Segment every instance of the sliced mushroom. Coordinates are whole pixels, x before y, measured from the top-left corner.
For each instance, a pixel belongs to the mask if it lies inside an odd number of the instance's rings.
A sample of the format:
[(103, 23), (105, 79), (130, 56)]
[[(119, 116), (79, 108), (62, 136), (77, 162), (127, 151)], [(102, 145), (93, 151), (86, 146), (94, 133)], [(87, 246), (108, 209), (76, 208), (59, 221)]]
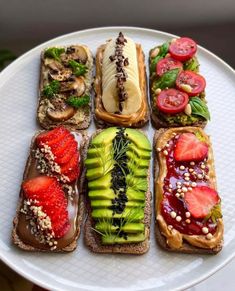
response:
[(61, 59), (64, 64), (67, 65), (68, 65), (69, 60), (74, 60), (84, 64), (87, 62), (88, 56), (86, 51), (84, 47), (80, 46), (72, 46), (68, 48), (67, 49), (66, 54), (61, 55)]
[(69, 119), (75, 114), (76, 110), (71, 106), (70, 106), (63, 101), (64, 100), (61, 100), (54, 102), (52, 107), (48, 107), (47, 111), (47, 115), (51, 120), (56, 121), (65, 121)]
[(47, 66), (54, 71), (59, 71), (63, 70), (64, 67), (63, 66), (61, 63), (53, 59), (48, 58), (47, 57), (44, 61), (45, 66)]
[(61, 82), (60, 91), (61, 92), (75, 91), (75, 95), (78, 96), (79, 96), (83, 95), (86, 89), (86, 86), (84, 81), (82, 77), (77, 77), (76, 79), (75, 77), (73, 81)]
[(72, 74), (72, 70), (69, 68), (63, 68), (62, 70), (49, 72), (50, 77), (53, 79), (62, 82), (60, 81), (65, 81), (69, 79), (70, 78)]

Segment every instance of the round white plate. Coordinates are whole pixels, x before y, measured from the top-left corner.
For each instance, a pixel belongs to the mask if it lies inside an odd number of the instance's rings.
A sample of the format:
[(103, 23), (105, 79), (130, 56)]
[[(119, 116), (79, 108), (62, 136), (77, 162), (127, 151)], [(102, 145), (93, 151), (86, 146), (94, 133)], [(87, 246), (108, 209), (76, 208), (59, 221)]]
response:
[[(43, 48), (49, 46), (83, 43), (89, 46), (95, 55), (96, 48), (106, 40), (117, 36), (118, 31), (123, 31), (125, 35), (142, 44), (146, 57), (146, 65), (149, 49), (168, 40), (174, 36), (162, 32), (139, 28), (117, 27), (109, 27), (80, 31), (54, 39), (35, 48), (19, 58), (0, 74), (0, 175), (1, 179), (0, 188), (0, 258), (16, 271), (37, 284), (55, 290), (156, 290), (182, 289), (191, 286), (208, 277), (222, 267), (234, 257), (235, 251), (235, 217), (234, 213), (235, 205), (234, 193), (235, 157), (234, 137), (235, 129), (235, 103), (234, 99), (235, 85), (235, 77), (234, 70), (217, 57), (199, 46), (198, 55), (201, 65), (200, 69), (207, 81), (206, 94), (212, 118), (205, 131), (211, 135), (214, 148), (219, 191), (223, 201), (223, 210), (225, 226), (224, 247), (221, 253), (215, 256), (189, 255), (169, 253), (161, 250), (155, 243), (153, 228), (151, 234), (151, 245), (150, 250), (146, 255), (140, 256), (92, 254), (83, 244), (83, 236), (79, 238), (77, 250), (71, 253), (59, 254), (30, 253), (19, 250), (11, 244), (11, 238), (12, 220), (14, 216), (23, 172), (31, 138), (35, 131), (39, 128), (35, 122), (39, 75), (40, 53)], [(150, 139), (153, 133), (150, 125), (147, 129)], [(95, 129), (93, 124), (88, 131), (90, 132)]]

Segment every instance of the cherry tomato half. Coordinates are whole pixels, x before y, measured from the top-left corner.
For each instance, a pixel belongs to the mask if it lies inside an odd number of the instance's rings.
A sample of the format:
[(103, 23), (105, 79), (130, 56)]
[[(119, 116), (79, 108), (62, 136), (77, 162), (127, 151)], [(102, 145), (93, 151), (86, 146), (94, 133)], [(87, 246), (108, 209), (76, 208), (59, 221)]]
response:
[(165, 113), (174, 114), (178, 113), (183, 111), (187, 104), (188, 104), (189, 98), (187, 94), (183, 92), (173, 88), (169, 88), (171, 89), (166, 89), (161, 91), (159, 95), (157, 97), (157, 106), (159, 109), (161, 111)]
[(197, 45), (195, 41), (190, 38), (186, 37), (181, 37), (172, 42), (171, 43), (169, 47), (169, 52), (174, 59), (181, 61), (186, 61), (193, 57), (195, 54), (197, 50)]
[(168, 58), (164, 58), (160, 60), (159, 60), (156, 66), (156, 71), (157, 75), (161, 76), (166, 72), (170, 70), (178, 68), (181, 69), (183, 68), (183, 64), (181, 62), (174, 59), (170, 57), (166, 57)]
[(206, 82), (203, 76), (200, 75), (191, 71), (186, 71), (188, 70), (180, 72), (176, 80), (176, 87), (180, 90), (186, 92), (189, 96), (193, 96), (197, 95), (202, 92), (203, 92), (206, 86)]

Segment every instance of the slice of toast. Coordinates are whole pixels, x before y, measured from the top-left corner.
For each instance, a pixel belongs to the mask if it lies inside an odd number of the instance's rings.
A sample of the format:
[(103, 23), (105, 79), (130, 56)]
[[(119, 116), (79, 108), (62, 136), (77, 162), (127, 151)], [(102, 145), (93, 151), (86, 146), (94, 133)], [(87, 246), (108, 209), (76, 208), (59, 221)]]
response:
[[(21, 211), (24, 201), (24, 194), (21, 188), (17, 206), (16, 213), (13, 223), (12, 238), (12, 242), (21, 249), (26, 251), (59, 252), (69, 252), (75, 250), (77, 246), (77, 241), (80, 235), (81, 230), (81, 226), (84, 216), (84, 210), (85, 206), (84, 197), (84, 187), (85, 179), (84, 162), (86, 155), (88, 143), (88, 138), (85, 132), (81, 133), (73, 131), (73, 133), (79, 135), (80, 143), (79, 147), (80, 159), (80, 167), (81, 173), (79, 178), (70, 185), (74, 191), (71, 197), (68, 190), (66, 193), (69, 207), (73, 207), (75, 215), (69, 218), (74, 220), (74, 225), (72, 230), (72, 233), (65, 243), (62, 244), (62, 247), (59, 247), (60, 241), (63, 237), (57, 240), (58, 246), (57, 248), (51, 248), (47, 245), (38, 242), (30, 231), (29, 223), (26, 219), (26, 215)], [(25, 168), (23, 176), (23, 182), (35, 176), (40, 175), (36, 169), (35, 150), (35, 140), (38, 135), (44, 131), (38, 131), (32, 139), (28, 157)], [(27, 230), (23, 228), (26, 226)], [(66, 234), (65, 239), (66, 241)], [(27, 239), (23, 238), (26, 237)]]
[[(140, 255), (145, 253), (149, 250), (150, 244), (149, 240), (150, 236), (150, 230), (152, 209), (151, 204), (152, 199), (152, 195), (150, 189), (150, 167), (148, 170), (148, 188), (145, 195), (145, 199), (144, 218), (143, 222), (145, 225), (145, 234), (146, 238), (143, 242), (135, 243), (116, 244), (110, 245), (103, 245), (101, 241), (101, 235), (94, 231), (94, 226), (95, 222), (91, 215), (92, 207), (91, 209), (90, 201), (88, 195), (88, 187), (87, 187), (86, 202), (86, 207), (87, 211), (84, 228), (84, 240), (85, 244), (92, 252), (99, 253), (112, 253), (127, 254)], [(90, 138), (90, 143), (95, 136), (103, 130), (98, 129)]]
[[(165, 143), (172, 138), (177, 134), (186, 132), (190, 132), (194, 133), (197, 131), (199, 131), (202, 137), (206, 139), (206, 142), (209, 146), (208, 164), (210, 165), (209, 170), (209, 180), (208, 182), (209, 186), (216, 190), (216, 178), (214, 164), (214, 160), (213, 156), (212, 147), (208, 136), (204, 133), (202, 129), (197, 127), (180, 127), (182, 128), (161, 129), (155, 132), (153, 144), (154, 144), (154, 175), (155, 219), (155, 233), (156, 239), (159, 245), (164, 249), (168, 251), (175, 252), (187, 253), (210, 254), (216, 254), (222, 249), (223, 243), (223, 223), (222, 218), (219, 218), (217, 222), (218, 224), (216, 233), (219, 232), (216, 243), (211, 247), (207, 246), (207, 241), (205, 235), (202, 239), (202, 244), (206, 242), (206, 246), (203, 248), (200, 242), (200, 247), (197, 242), (195, 244), (193, 241), (194, 239), (192, 234), (191, 236), (192, 240), (190, 239), (190, 235), (183, 237), (181, 243), (176, 247), (170, 243), (172, 237), (173, 237), (177, 234), (181, 235), (182, 234), (173, 228), (169, 231), (167, 224), (161, 214), (160, 205), (163, 195), (163, 181), (167, 171), (164, 159), (164, 154), (159, 152), (160, 146), (164, 142)], [(199, 238), (200, 241), (200, 235)]]
[[(37, 109), (37, 120), (41, 127), (47, 129), (51, 129), (59, 125), (64, 125), (74, 130), (87, 129), (91, 120), (91, 91), (93, 79), (92, 73), (93, 69), (93, 57), (89, 48), (85, 45), (77, 44), (78, 45), (66, 46), (56, 46), (52, 48), (64, 49), (65, 53), (61, 54), (63, 59), (59, 62), (52, 58), (45, 57), (47, 49), (43, 50), (41, 57), (40, 77), (39, 86), (39, 95)], [(72, 48), (80, 48), (86, 52), (87, 57), (83, 60), (76, 60), (74, 61), (86, 67), (86, 73), (81, 75), (75, 73), (73, 68), (68, 63), (67, 51)], [(50, 85), (52, 81), (59, 81), (59, 88), (53, 96), (46, 96), (45, 91), (48, 85)], [(78, 100), (86, 96), (90, 96), (90, 100), (84, 102), (84, 105), (80, 106), (74, 106), (69, 103), (67, 104), (68, 99), (73, 97), (75, 95)], [(54, 111), (59, 112), (67, 112), (64, 117), (59, 114), (55, 116)], [(69, 72), (67, 77), (60, 79), (60, 74), (65, 75), (66, 70)], [(74, 88), (70, 85), (76, 80), (80, 80)], [(50, 76), (56, 76), (55, 80)], [(48, 110), (54, 114), (48, 114)]]
[(107, 44), (103, 44), (97, 49), (96, 58), (96, 75), (94, 83), (95, 99), (95, 122), (99, 128), (104, 128), (109, 126), (116, 125), (127, 127), (139, 128), (144, 126), (148, 122), (149, 118), (149, 111), (147, 91), (146, 76), (146, 72), (145, 59), (143, 51), (140, 44), (136, 44), (137, 57), (139, 76), (139, 84), (142, 96), (142, 103), (141, 107), (137, 112), (130, 115), (126, 115), (111, 113), (107, 112), (104, 107), (102, 101), (102, 63), (103, 55), (106, 45)]
[[(162, 76), (157, 75), (156, 70), (156, 65), (159, 61), (172, 56), (169, 53), (169, 45), (171, 41), (170, 41), (158, 46), (157, 46), (150, 50), (149, 55), (149, 66), (150, 70), (149, 75), (149, 89), (151, 109), (151, 120), (152, 124), (156, 129), (163, 128), (175, 127), (188, 126), (197, 126), (203, 128), (206, 126), (209, 117), (206, 119), (192, 110), (191, 104), (187, 104), (191, 109), (188, 110), (187, 115), (184, 111), (174, 114), (168, 114), (161, 111), (157, 108), (156, 101), (159, 94), (161, 90), (173, 88), (177, 89), (175, 83), (172, 76), (164, 77), (171, 71), (177, 70), (177, 67), (171, 69), (162, 74)], [(194, 56), (186, 61), (182, 61), (183, 71), (184, 70), (192, 71), (194, 73), (199, 73), (199, 63), (197, 58), (198, 57)], [(205, 93), (204, 91), (199, 94), (192, 97), (198, 97), (203, 103), (205, 109), (206, 105)], [(178, 75), (181, 69), (179, 69), (178, 67)], [(165, 68), (167, 68), (167, 64), (165, 64)], [(193, 63), (195, 65), (189, 65)], [(164, 79), (165, 77), (165, 81), (161, 81)], [(191, 97), (188, 99), (191, 100)], [(209, 112), (206, 113), (209, 115)], [(154, 85), (158, 83), (158, 85)]]

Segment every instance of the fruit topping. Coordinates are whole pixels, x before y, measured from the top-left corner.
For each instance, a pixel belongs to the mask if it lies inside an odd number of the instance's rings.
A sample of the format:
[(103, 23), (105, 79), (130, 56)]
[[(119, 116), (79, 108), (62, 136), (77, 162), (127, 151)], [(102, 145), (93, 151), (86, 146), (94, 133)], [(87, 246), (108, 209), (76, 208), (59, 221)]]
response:
[(173, 69), (180, 68), (178, 69), (183, 69), (183, 64), (181, 62), (174, 59), (170, 57), (166, 57), (158, 61), (156, 68), (156, 71), (157, 75), (161, 76), (168, 71), (172, 70)]
[(159, 109), (161, 111), (165, 113), (171, 114), (175, 114), (183, 111), (188, 103), (188, 99), (189, 99), (187, 94), (178, 90), (172, 88), (170, 89), (166, 89), (161, 91), (159, 95), (157, 97), (157, 106)]
[(186, 61), (193, 57), (195, 54), (197, 50), (197, 45), (193, 39), (186, 37), (181, 37), (171, 42), (170, 46), (169, 47), (169, 52), (174, 59), (181, 61)]
[(220, 199), (218, 193), (213, 189), (207, 186), (198, 186), (194, 188), (193, 187), (192, 191), (188, 192), (185, 193), (185, 197), (184, 197), (186, 205), (189, 211), (193, 217), (198, 218), (204, 218), (210, 214), (212, 210), (220, 201)]
[(200, 161), (206, 158), (208, 154), (208, 145), (204, 142), (200, 141), (193, 133), (182, 133), (176, 142), (174, 153), (174, 157), (176, 161), (185, 161), (183, 162), (192, 161)]
[(67, 200), (63, 191), (59, 183), (54, 177), (43, 176), (39, 176), (23, 183), (22, 186), (25, 197), (27, 200), (31, 210), (34, 221), (37, 225), (38, 232), (49, 231), (54, 238), (60, 238), (66, 234), (70, 226), (67, 208)]
[(190, 71), (184, 71), (180, 72), (176, 80), (176, 86), (178, 89), (188, 93), (189, 96), (195, 96), (201, 93), (205, 90), (206, 84), (204, 77), (194, 72)]
[(73, 182), (79, 176), (80, 170), (79, 164), (80, 160), (80, 155), (78, 151), (78, 146), (77, 142), (74, 137), (68, 130), (61, 126), (54, 129), (50, 131), (41, 133), (37, 136), (36, 141), (38, 148), (36, 151), (35, 157), (38, 159), (38, 164), (37, 169), (42, 173), (52, 174), (58, 176), (62, 182)]

